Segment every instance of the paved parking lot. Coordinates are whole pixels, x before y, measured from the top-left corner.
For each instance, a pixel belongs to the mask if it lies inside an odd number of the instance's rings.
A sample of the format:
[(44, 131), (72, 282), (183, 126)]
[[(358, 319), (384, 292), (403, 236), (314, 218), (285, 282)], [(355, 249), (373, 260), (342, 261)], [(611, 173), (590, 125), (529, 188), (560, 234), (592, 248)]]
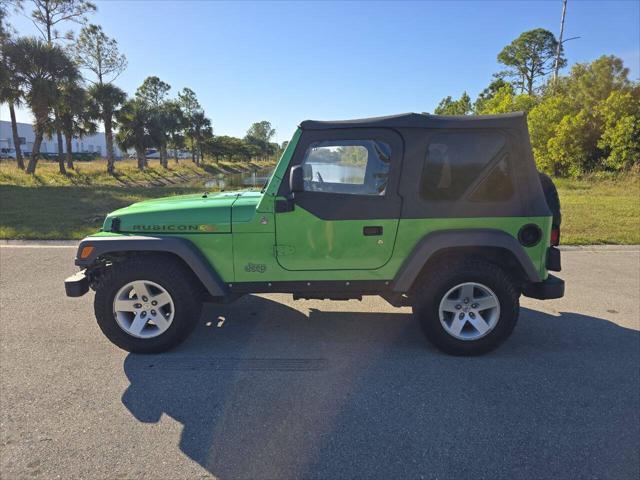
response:
[(158, 356), (137, 356), (119, 350), (103, 338), (93, 318), (91, 295), (78, 299), (65, 298), (62, 280), (74, 272), (72, 248), (40, 248), (4, 246), (0, 248), (0, 358), (1, 444), (0, 478), (292, 479), (297, 478), (589, 478), (635, 479), (640, 478), (640, 250), (564, 251), (562, 276), (567, 282), (567, 297), (546, 303), (524, 298), (520, 322), (510, 340), (499, 350), (481, 358), (453, 358), (439, 353), (426, 344), (408, 309), (394, 309), (378, 298), (345, 302), (314, 301), (292, 302), (289, 295), (248, 296), (227, 307), (208, 306), (194, 335), (177, 350)]

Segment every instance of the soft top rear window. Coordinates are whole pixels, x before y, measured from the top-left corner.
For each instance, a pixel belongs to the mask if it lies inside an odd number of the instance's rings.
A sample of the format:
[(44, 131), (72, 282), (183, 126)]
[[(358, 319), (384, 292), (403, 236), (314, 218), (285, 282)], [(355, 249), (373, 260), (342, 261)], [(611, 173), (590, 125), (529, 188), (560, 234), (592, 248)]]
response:
[(513, 194), (513, 190), (508, 157), (506, 136), (500, 131), (469, 131), (463, 132), (437, 133), (430, 138), (421, 178), (420, 193), (425, 200), (434, 201), (455, 201), (472, 195), (471, 201), (495, 201), (506, 200)]

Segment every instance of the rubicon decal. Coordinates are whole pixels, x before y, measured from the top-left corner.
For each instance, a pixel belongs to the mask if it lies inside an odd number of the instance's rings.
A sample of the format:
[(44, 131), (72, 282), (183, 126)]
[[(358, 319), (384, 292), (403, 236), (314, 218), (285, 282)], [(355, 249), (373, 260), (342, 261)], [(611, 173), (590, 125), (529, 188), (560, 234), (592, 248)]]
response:
[(216, 232), (216, 226), (209, 224), (200, 224), (158, 225), (159, 224), (147, 225), (138, 224), (131, 227), (135, 231), (154, 231), (177, 232)]

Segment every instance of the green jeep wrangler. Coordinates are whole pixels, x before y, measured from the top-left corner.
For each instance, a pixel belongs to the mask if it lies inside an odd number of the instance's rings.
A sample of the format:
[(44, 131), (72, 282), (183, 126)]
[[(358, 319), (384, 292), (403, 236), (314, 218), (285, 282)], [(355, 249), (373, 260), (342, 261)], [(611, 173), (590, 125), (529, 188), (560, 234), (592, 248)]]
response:
[(90, 287), (95, 290), (94, 309), (100, 328), (113, 343), (129, 352), (162, 352), (182, 342), (199, 322), (202, 302), (229, 302), (244, 294), (281, 292), (293, 294), (294, 299), (360, 299), (364, 295), (379, 295), (395, 306), (411, 306), (429, 340), (441, 350), (456, 355), (477, 355), (494, 349), (511, 334), (519, 314), (519, 295), (542, 299), (561, 298), (565, 283), (547, 272), (560, 270), (559, 232), (560, 218), (558, 195), (550, 179), (536, 171), (524, 113), (491, 116), (452, 117), (410, 113), (394, 116), (346, 121), (302, 121), (262, 192), (249, 190), (169, 197), (137, 203), (109, 214), (100, 232), (81, 240), (75, 262), (83, 270), (65, 281), (67, 296), (82, 296)]

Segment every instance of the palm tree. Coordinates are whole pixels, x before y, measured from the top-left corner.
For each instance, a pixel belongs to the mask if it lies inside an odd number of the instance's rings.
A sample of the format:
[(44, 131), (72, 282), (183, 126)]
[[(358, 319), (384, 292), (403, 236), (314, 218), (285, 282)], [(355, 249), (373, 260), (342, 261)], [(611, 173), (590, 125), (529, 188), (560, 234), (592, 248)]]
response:
[(171, 86), (156, 76), (150, 76), (145, 79), (143, 83), (137, 90), (135, 94), (136, 98), (144, 102), (151, 116), (150, 131), (154, 146), (159, 149), (160, 157), (160, 164), (167, 169), (167, 158), (168, 129), (170, 124), (169, 113), (165, 108), (166, 98)]
[(50, 115), (59, 102), (60, 92), (58, 87), (60, 83), (71, 81), (79, 77), (77, 68), (60, 47), (48, 44), (38, 39), (31, 37), (25, 37), (18, 40), (9, 47), (9, 55), (16, 68), (16, 74), (19, 84), (24, 87), (26, 103), (30, 108), (34, 117), (35, 139), (30, 160), (27, 169), (27, 173), (35, 174), (41, 144), (48, 125), (50, 121)]
[(138, 99), (131, 99), (124, 104), (116, 116), (119, 123), (119, 130), (116, 135), (116, 139), (120, 147), (124, 150), (131, 148), (135, 149), (138, 162), (138, 169), (143, 170), (146, 165), (145, 149), (149, 146), (150, 140), (150, 129), (151, 117), (148, 106), (142, 101)]
[(191, 115), (189, 119), (190, 126), (187, 132), (192, 144), (193, 160), (198, 165), (203, 161), (203, 150), (205, 139), (213, 135), (211, 121), (207, 118), (202, 110), (200, 110)]
[[(53, 45), (63, 37), (56, 27), (67, 22), (71, 22), (83, 25), (87, 22), (86, 14), (96, 11), (95, 5), (87, 0), (32, 0), (31, 3), (33, 7), (30, 18), (36, 28), (48, 45)], [(60, 117), (58, 110), (58, 105), (55, 105), (53, 111), (53, 118), (51, 130), (51, 137), (55, 132), (57, 139), (57, 147), (59, 162), (62, 162), (63, 152), (63, 142)], [(61, 173), (64, 169), (64, 163), (60, 163)]]
[[(183, 129), (183, 119), (181, 109), (177, 102), (173, 101), (168, 101), (156, 106), (151, 106), (147, 103), (148, 108), (151, 116), (150, 131), (154, 146), (158, 147), (160, 151), (160, 163), (164, 168), (168, 168), (168, 160), (167, 147), (170, 143), (175, 150), (184, 139), (181, 134)], [(174, 154), (177, 163), (177, 150)]]
[(127, 65), (126, 57), (119, 52), (117, 41), (107, 36), (100, 26), (90, 25), (82, 29), (75, 45), (75, 55), (77, 63), (81, 68), (91, 72), (95, 75), (96, 81), (90, 81), (94, 84), (89, 91), (94, 118), (102, 121), (105, 128), (105, 137), (107, 161), (107, 172), (113, 175), (115, 171), (115, 164), (113, 152), (113, 121), (118, 108), (126, 99), (126, 94), (112, 83), (125, 69)]
[(162, 106), (157, 107), (147, 106), (150, 117), (149, 127), (149, 131), (151, 142), (155, 147), (159, 148), (160, 157), (159, 159), (161, 167), (168, 168), (167, 155), (168, 131), (168, 124), (170, 120), (168, 113)]
[(88, 101), (88, 95), (86, 90), (77, 82), (66, 82), (61, 87), (60, 103), (58, 109), (60, 126), (65, 138), (66, 146), (66, 159), (67, 167), (73, 169), (72, 141), (74, 137), (81, 138), (86, 135), (95, 133), (97, 129), (97, 125), (93, 122), (90, 114), (87, 109)]
[(107, 163), (107, 172), (114, 175), (115, 169), (115, 164), (113, 144), (113, 139), (114, 117), (117, 115), (119, 107), (126, 101), (126, 93), (118, 87), (109, 83), (97, 83), (88, 88), (89, 104), (89, 110), (91, 117), (97, 120), (101, 120), (104, 124), (105, 132)]
[(0, 36), (0, 103), (7, 103), (10, 115), (13, 142), (16, 153), (17, 166), (22, 170), (25, 168), (20, 144), (20, 139), (18, 134), (15, 108), (21, 106), (23, 95), (16, 74), (15, 68), (10, 56), (10, 50), (11, 40), (7, 32), (3, 32)]
[(178, 151), (184, 147), (185, 141), (184, 134), (183, 134), (186, 124), (186, 120), (180, 104), (178, 101), (172, 100), (165, 103), (164, 108), (166, 112), (167, 120), (166, 128), (169, 140), (168, 144), (173, 151), (175, 162), (178, 163)]

